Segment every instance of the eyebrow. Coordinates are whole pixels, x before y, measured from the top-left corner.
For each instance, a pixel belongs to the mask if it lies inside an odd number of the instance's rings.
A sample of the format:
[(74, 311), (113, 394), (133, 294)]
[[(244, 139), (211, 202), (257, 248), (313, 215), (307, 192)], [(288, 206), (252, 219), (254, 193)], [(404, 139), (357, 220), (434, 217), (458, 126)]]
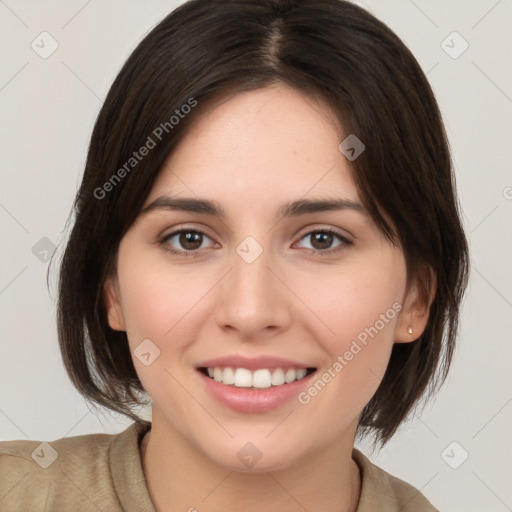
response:
[[(140, 215), (145, 215), (153, 211), (164, 210), (191, 212), (205, 214), (217, 217), (221, 219), (226, 219), (226, 213), (218, 202), (204, 199), (192, 198), (175, 198), (165, 195), (157, 198), (141, 210)], [(285, 217), (294, 217), (307, 214), (319, 212), (329, 211), (352, 210), (366, 215), (367, 213), (362, 204), (356, 201), (345, 199), (301, 199), (299, 200), (286, 203), (279, 208), (278, 215)]]

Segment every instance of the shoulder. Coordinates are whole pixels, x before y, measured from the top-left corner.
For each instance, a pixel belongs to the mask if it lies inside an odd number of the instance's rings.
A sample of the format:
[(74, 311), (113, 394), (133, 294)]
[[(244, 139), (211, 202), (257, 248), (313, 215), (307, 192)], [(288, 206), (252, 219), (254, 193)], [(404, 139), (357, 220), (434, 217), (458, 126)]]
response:
[[(101, 510), (122, 510), (115, 507), (117, 501), (112, 471), (115, 461), (121, 457), (138, 454), (137, 442), (140, 433), (146, 424), (135, 423), (119, 434), (91, 434), (58, 439), (53, 441), (18, 440), (0, 442), (0, 498), (2, 505), (2, 511), (9, 512), (16, 510), (50, 510), (65, 510), (61, 507), (64, 502), (83, 506), (85, 510), (94, 509), (95, 501), (101, 495)], [(111, 507), (102, 508), (107, 502)]]
[(418, 489), (404, 481), (388, 473), (374, 464), (360, 451), (354, 448), (352, 456), (360, 468), (362, 477), (361, 495), (357, 512), (373, 512), (377, 511), (388, 512), (439, 512)]

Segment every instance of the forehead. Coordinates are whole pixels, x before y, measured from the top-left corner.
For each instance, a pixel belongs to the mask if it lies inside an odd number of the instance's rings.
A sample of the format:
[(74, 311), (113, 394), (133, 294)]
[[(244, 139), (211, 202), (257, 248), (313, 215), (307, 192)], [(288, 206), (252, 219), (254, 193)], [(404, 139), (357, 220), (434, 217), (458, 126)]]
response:
[(162, 194), (207, 197), (226, 205), (226, 209), (237, 206), (247, 211), (266, 205), (305, 198), (309, 195), (357, 200), (358, 194), (350, 174), (349, 164), (338, 148), (342, 135), (333, 114), (326, 105), (287, 86), (280, 85), (253, 91), (243, 92), (224, 100), (205, 111), (191, 127), (187, 134), (166, 161), (146, 201), (146, 205)]

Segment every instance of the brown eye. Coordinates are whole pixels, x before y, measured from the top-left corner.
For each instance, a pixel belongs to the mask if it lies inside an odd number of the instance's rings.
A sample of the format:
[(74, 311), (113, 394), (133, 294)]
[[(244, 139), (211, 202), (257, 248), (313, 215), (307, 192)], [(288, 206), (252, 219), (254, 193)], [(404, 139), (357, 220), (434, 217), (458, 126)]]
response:
[(184, 231), (180, 233), (178, 240), (181, 246), (182, 247), (187, 250), (194, 250), (200, 248), (202, 241), (202, 234), (197, 232), (188, 231)]
[(329, 249), (332, 243), (334, 238), (332, 234), (324, 232), (319, 232), (311, 235), (311, 242), (312, 246), (316, 249), (322, 250)]
[(166, 249), (175, 254), (192, 255), (200, 249), (204, 249), (206, 240), (212, 240), (206, 234), (200, 231), (187, 229), (181, 229), (166, 236), (161, 240), (161, 244), (165, 246)]
[(351, 241), (341, 234), (331, 229), (324, 229), (322, 230), (311, 231), (303, 236), (301, 240), (309, 241), (309, 246), (305, 246), (303, 247), (311, 251), (321, 254), (332, 254), (353, 244)]

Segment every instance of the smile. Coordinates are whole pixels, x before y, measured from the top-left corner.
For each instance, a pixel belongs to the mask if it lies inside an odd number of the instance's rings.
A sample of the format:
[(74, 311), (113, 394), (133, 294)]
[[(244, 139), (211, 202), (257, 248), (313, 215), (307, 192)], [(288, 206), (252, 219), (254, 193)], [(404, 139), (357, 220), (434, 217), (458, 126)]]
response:
[(199, 370), (212, 379), (222, 384), (239, 388), (245, 388), (262, 389), (289, 384), (302, 379), (314, 371), (314, 368), (272, 368), (274, 369), (263, 368), (252, 371), (246, 368), (220, 367), (204, 367)]
[(202, 384), (209, 395), (221, 404), (235, 411), (248, 414), (263, 413), (269, 412), (285, 404), (295, 400), (299, 394), (308, 386), (316, 373), (316, 368), (292, 368), (281, 367), (267, 368), (255, 367), (251, 370), (243, 367), (227, 366), (208, 366), (197, 367), (197, 373), (200, 377)]

